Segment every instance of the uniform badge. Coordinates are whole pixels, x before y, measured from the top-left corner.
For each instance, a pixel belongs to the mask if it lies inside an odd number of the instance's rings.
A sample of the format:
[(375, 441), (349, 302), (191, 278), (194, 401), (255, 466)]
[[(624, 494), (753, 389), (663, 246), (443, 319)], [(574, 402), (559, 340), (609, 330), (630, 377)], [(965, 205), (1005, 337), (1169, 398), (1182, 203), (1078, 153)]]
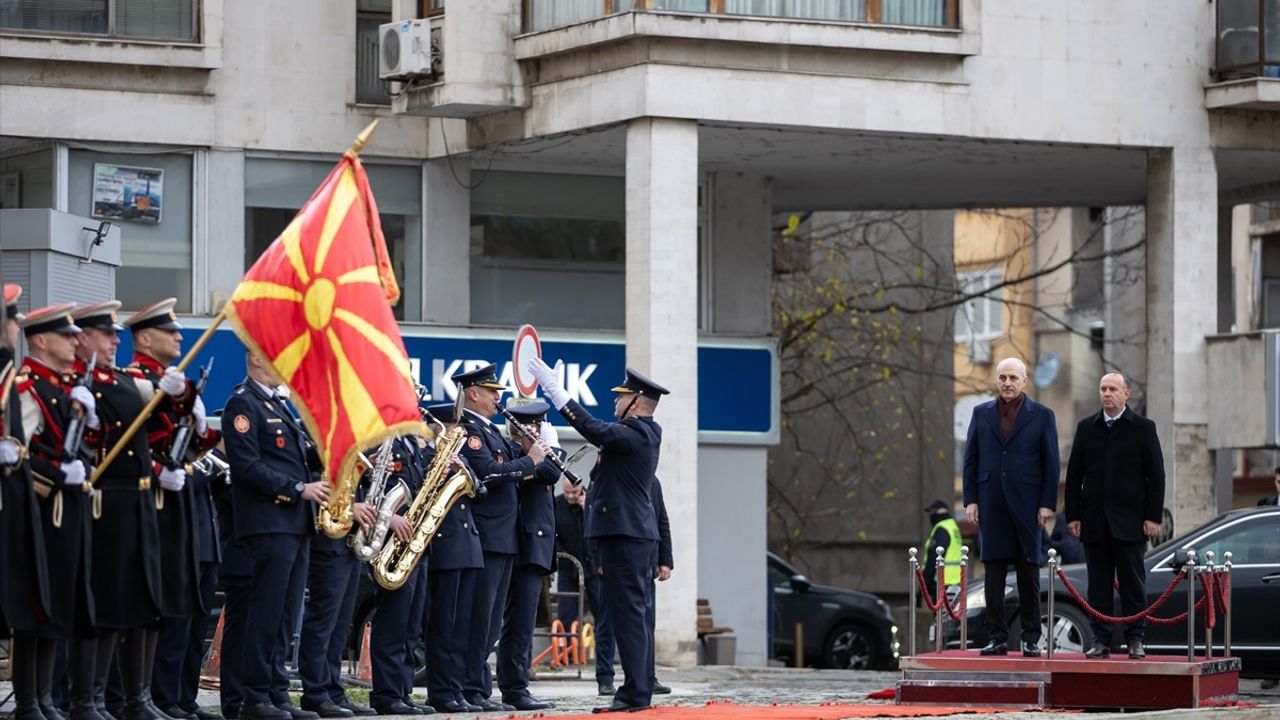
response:
[(276, 437), (276, 446), (281, 449), (285, 448), (286, 442), (284, 437)]
[(235, 429), (242, 434), (247, 433), (250, 429), (250, 421), (245, 415), (241, 414), (236, 416), (233, 422)]
[(468, 447), (472, 450), (478, 450), (482, 447), (483, 443), (479, 436), (471, 436), (468, 441)]

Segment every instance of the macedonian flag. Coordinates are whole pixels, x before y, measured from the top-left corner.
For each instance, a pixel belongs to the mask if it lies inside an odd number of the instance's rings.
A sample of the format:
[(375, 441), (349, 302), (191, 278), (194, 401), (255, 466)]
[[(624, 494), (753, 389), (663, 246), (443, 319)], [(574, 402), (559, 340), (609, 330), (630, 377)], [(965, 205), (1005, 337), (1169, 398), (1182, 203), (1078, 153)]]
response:
[(354, 470), (358, 450), (375, 445), (394, 434), (431, 434), (421, 419), (406, 352), (391, 307), (399, 295), (367, 176), (355, 152), (349, 150), (288, 226), (247, 273), (227, 305), (227, 314), (240, 338), (261, 358), (266, 358), (291, 389), (299, 411), (320, 452), (332, 482), (337, 483)]

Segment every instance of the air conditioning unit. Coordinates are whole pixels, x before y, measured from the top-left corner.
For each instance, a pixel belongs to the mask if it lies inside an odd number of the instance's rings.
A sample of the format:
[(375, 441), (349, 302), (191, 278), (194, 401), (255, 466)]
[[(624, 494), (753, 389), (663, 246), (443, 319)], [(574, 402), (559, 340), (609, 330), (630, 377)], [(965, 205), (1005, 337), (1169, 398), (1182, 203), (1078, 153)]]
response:
[(379, 30), (379, 76), (381, 80), (407, 80), (430, 75), (432, 70), (431, 23), (429, 19), (416, 19), (380, 25)]

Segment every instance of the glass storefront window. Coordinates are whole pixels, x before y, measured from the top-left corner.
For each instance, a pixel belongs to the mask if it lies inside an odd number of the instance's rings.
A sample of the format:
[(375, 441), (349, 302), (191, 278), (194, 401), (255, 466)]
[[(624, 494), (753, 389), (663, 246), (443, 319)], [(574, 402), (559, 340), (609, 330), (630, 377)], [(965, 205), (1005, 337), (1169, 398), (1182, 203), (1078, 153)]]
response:
[(0, 145), (7, 146), (4, 154), (0, 156), (0, 208), (53, 208), (53, 169), (54, 163), (53, 150), (46, 145), (18, 139), (0, 138)]
[[(393, 311), (398, 320), (416, 321), (421, 319), (422, 289), (422, 230), (421, 165), (376, 164), (366, 161), (365, 166), (381, 217), (382, 227), (392, 264), (403, 295)], [(249, 157), (245, 161), (245, 268), (249, 267), (287, 226), (299, 209), (311, 196), (338, 160), (328, 161)]]
[(178, 297), (177, 312), (190, 312), (192, 299), (192, 198), (193, 159), (191, 154), (167, 153), (109, 153), (75, 149), (69, 152), (68, 190), (69, 212), (86, 217), (99, 217), (109, 220), (121, 229), (122, 263), (116, 274), (117, 297), (126, 311), (135, 310), (169, 296)]
[(84, 34), (150, 39), (195, 40), (197, 0), (7, 0), (0, 3), (0, 27), (27, 31)]

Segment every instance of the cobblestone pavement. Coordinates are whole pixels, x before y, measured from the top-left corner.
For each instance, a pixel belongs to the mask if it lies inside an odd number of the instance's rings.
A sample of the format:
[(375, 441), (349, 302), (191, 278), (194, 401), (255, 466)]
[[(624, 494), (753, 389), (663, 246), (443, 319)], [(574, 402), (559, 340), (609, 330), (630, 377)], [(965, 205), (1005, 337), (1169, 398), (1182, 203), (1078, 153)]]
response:
[[(899, 676), (896, 672), (801, 670), (782, 668), (689, 667), (685, 668), (659, 668), (658, 679), (674, 689), (671, 695), (655, 696), (655, 705), (701, 705), (711, 700), (730, 700), (736, 703), (767, 705), (772, 703), (807, 704), (864, 702), (868, 693), (893, 687)], [(531, 689), (536, 696), (557, 703), (557, 709), (538, 713), (481, 714), (474, 717), (489, 718), (555, 716), (586, 712), (608, 702), (596, 694), (594, 679), (586, 672), (580, 680), (575, 673), (550, 673), (543, 671)], [(1192, 720), (1202, 718), (1213, 720), (1280, 720), (1280, 689), (1262, 690), (1258, 679), (1241, 680), (1241, 700), (1247, 707), (1123, 714), (1124, 718)], [(1081, 720), (1081, 714), (1073, 711), (1000, 714), (1001, 720)], [(1088, 713), (1087, 720), (1119, 720), (1121, 713)], [(202, 692), (200, 700), (205, 706), (217, 707), (216, 693)], [(11, 688), (10, 683), (0, 683), (0, 697), (6, 696)], [(12, 712), (10, 702), (0, 712)]]

